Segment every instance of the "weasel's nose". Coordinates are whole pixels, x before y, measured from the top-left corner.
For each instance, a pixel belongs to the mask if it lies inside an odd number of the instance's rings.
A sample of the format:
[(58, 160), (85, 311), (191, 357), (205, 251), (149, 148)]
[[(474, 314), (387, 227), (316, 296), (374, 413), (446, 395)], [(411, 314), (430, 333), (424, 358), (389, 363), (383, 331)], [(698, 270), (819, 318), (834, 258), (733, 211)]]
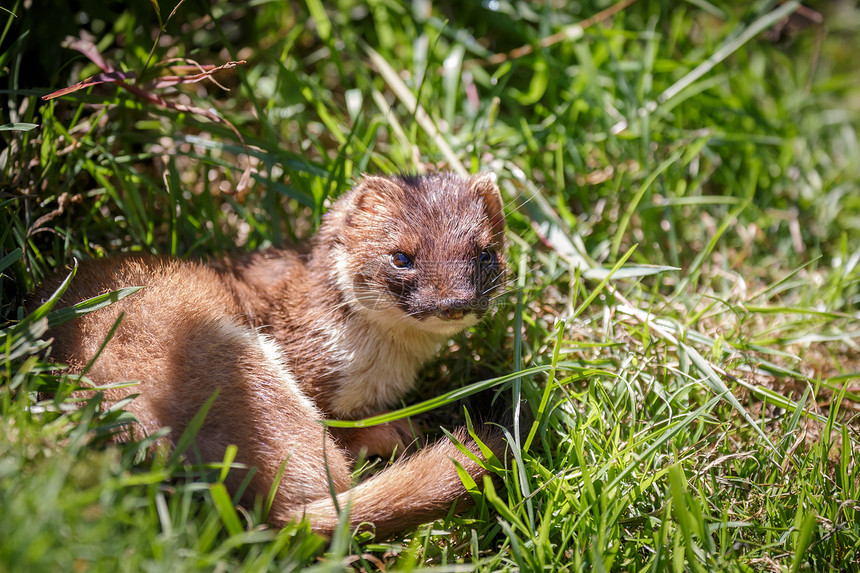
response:
[(471, 310), (470, 301), (466, 299), (454, 298), (448, 298), (439, 302), (438, 306), (439, 314), (443, 317), (449, 319), (456, 320), (460, 319)]

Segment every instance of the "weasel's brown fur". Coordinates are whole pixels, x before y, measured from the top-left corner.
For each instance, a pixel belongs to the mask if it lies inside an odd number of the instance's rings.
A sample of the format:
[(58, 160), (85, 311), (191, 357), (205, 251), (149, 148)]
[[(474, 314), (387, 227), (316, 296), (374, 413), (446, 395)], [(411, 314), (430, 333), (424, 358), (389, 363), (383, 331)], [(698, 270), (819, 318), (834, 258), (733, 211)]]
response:
[[(449, 173), (418, 177), (367, 177), (329, 209), (307, 255), (274, 249), (239, 260), (202, 263), (147, 256), (125, 256), (84, 263), (60, 303), (65, 305), (126, 286), (142, 285), (146, 288), (110, 306), (54, 329), (53, 356), (79, 373), (93, 357), (121, 312), (125, 318), (87, 375), (97, 384), (138, 379), (139, 386), (104, 391), (110, 403), (136, 392), (140, 395), (127, 406), (147, 433), (169, 426), (169, 440), (175, 440), (211, 395), (219, 391), (195, 442), (205, 461), (220, 461), (228, 445), (238, 445), (238, 461), (256, 468), (246, 498), (268, 493), (282, 464), (287, 463), (270, 512), (270, 523), (278, 526), (307, 514), (315, 531), (330, 536), (339, 518), (329, 492), (331, 479), (341, 508), (351, 504), (350, 524), (372, 523), (378, 537), (442, 517), (456, 500), (463, 507), (471, 501), (455, 470), (454, 459), (480, 484), (485, 471), (446, 439), (428, 446), (350, 490), (350, 463), (359, 450), (386, 456), (407, 446), (411, 436), (404, 422), (362, 429), (327, 431), (317, 421), (323, 418), (357, 419), (390, 408), (412, 388), (417, 371), (447, 337), (477, 322), (504, 276), (504, 219), (499, 191), (488, 175), (463, 178)], [(48, 296), (59, 280), (43, 285), (36, 298)], [(461, 440), (480, 458), (476, 444), (460, 431)], [(244, 476), (233, 471), (227, 485), (236, 488)], [(503, 443), (498, 436), (487, 438), (497, 452)]]

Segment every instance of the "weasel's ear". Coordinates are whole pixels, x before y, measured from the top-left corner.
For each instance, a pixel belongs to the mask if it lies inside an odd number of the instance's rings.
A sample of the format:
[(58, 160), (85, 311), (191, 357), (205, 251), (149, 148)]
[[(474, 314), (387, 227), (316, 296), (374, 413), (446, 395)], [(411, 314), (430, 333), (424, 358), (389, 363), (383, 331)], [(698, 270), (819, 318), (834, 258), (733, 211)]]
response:
[(392, 203), (402, 200), (403, 190), (395, 181), (388, 177), (367, 175), (358, 181), (352, 192), (354, 210), (359, 210), (373, 214), (383, 211), (389, 211)]
[(472, 177), (469, 183), (469, 189), (483, 200), (486, 207), (486, 212), (492, 226), (494, 236), (503, 235), (505, 227), (505, 222), (503, 204), (499, 188), (495, 182), (495, 175), (491, 173), (481, 173)]

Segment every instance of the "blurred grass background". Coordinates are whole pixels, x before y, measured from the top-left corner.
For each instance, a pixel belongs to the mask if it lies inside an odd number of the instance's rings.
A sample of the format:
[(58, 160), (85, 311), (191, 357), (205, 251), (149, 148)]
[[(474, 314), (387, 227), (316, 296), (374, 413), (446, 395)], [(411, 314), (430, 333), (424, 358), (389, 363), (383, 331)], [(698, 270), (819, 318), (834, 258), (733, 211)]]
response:
[[(855, 2), (530, 2), (339, 1), (178, 3), (33, 0), (3, 4), (0, 40), (0, 299), (5, 345), (0, 396), (0, 570), (288, 570), (292, 569), (595, 570), (856, 570), (860, 545), (857, 505), (860, 302), (860, 153), (858, 147), (860, 12)], [(476, 509), (384, 543), (341, 537), (328, 546), (297, 525), (277, 532), (265, 529), (259, 508), (234, 509), (219, 493), (217, 475), (175, 456), (142, 456), (146, 443), (117, 446), (104, 440), (123, 414), (99, 410), (97, 398), (71, 409), (70, 382), (46, 362), (45, 317), (24, 317), (22, 299), (49, 272), (77, 260), (134, 250), (188, 257), (216, 256), (303, 240), (313, 233), (326, 206), (362, 173), (422, 172), (435, 169), (496, 172), (506, 202), (513, 269), (510, 296), (491, 318), (456, 340), (424, 374), (417, 400), (451, 387), (542, 365), (549, 373), (520, 377), (499, 391), (528, 399), (536, 424), (513, 440), (520, 452), (502, 490), (487, 493)], [(41, 97), (106, 70), (122, 73), (129, 88), (104, 82), (45, 102)], [(217, 66), (245, 62), (192, 83), (195, 64)]]

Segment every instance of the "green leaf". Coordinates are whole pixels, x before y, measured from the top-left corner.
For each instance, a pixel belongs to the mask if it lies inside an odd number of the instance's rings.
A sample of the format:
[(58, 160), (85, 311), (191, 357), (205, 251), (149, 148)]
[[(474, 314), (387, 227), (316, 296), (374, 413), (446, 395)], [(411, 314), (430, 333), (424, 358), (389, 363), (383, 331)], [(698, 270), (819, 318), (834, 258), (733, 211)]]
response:
[(626, 265), (615, 270), (597, 267), (586, 269), (582, 274), (583, 277), (593, 280), (603, 280), (609, 277), (613, 279), (622, 279), (637, 278), (654, 275), (664, 272), (674, 272), (682, 270), (676, 267), (661, 265)]
[(791, 569), (792, 573), (796, 573), (800, 568), (803, 563), (807, 561), (805, 554), (810, 542), (814, 530), (817, 524), (817, 516), (814, 510), (810, 510), (804, 517), (799, 530), (794, 550), (794, 559)]
[(144, 288), (143, 285), (123, 288), (91, 298), (76, 304), (71, 307), (62, 308), (52, 312), (48, 315), (49, 327), (53, 328), (68, 321), (106, 307)]
[(209, 410), (221, 391), (217, 388), (190, 421), (176, 444), (172, 453), (167, 463), (167, 467), (176, 466), (184, 453), (191, 445), (204, 422)]
[(15, 330), (23, 329), (30, 323), (38, 321), (47, 315), (68, 287), (76, 273), (77, 269), (77, 261), (75, 260), (74, 266), (68, 275), (49, 298), (15, 327)]
[(20, 260), (23, 255), (23, 252), (21, 248), (16, 248), (10, 252), (5, 255), (0, 261), (0, 271), (2, 271), (19, 260)]
[(30, 131), (39, 127), (39, 124), (29, 123), (8, 123), (6, 124), (0, 125), (0, 131), (24, 131), (22, 132)]
[(317, 33), (324, 42), (328, 42), (331, 35), (332, 26), (321, 0), (306, 0), (306, 3), (311, 16), (315, 21)]
[(242, 525), (231, 498), (224, 484), (221, 482), (210, 484), (209, 489), (213, 502), (227, 530), (230, 535), (237, 535), (243, 532)]
[(523, 377), (550, 370), (553, 365), (543, 365), (526, 369), (499, 377), (475, 383), (446, 393), (441, 395), (395, 411), (359, 420), (322, 420), (326, 426), (351, 428), (356, 427), (367, 427), (381, 424), (419, 414), (461, 399), (519, 377)]

